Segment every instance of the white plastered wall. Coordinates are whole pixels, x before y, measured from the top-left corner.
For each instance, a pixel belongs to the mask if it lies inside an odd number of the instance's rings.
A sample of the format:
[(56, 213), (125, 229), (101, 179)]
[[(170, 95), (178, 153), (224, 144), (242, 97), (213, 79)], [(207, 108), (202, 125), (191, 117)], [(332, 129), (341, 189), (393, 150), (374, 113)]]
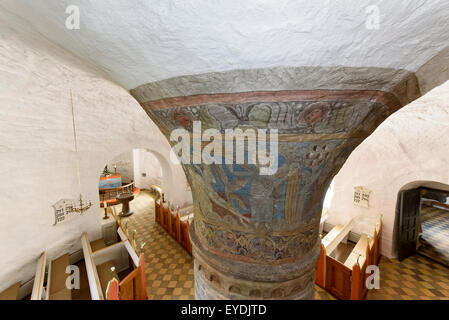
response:
[[(358, 232), (372, 232), (378, 214), (382, 213), (384, 225), (382, 253), (389, 257), (395, 257), (393, 242), (393, 236), (397, 196), (400, 189), (412, 182), (419, 181), (433, 181), (449, 185), (449, 83), (448, 81), (397, 112), (390, 117), (369, 137), (353, 152), (343, 167), (335, 178), (332, 201), (330, 206), (328, 223), (344, 223), (352, 217), (356, 217), (356, 225), (354, 230)], [(369, 208), (364, 208), (353, 205), (353, 194), (355, 186), (363, 186), (371, 190)]]
[[(116, 172), (121, 175), (122, 179), (122, 183), (128, 183), (134, 180), (134, 174), (133, 153), (133, 149), (123, 153), (116, 156), (106, 164), (108, 165), (108, 170), (112, 173)], [(115, 164), (116, 168), (113, 168)]]
[[(46, 249), (49, 259), (55, 258), (66, 252), (73, 252), (80, 249), (80, 237), (83, 232), (88, 232), (89, 238), (93, 240), (100, 237), (101, 214), (98, 203), (98, 179), (104, 166), (112, 156), (138, 148), (155, 149), (169, 160), (169, 144), (139, 105), (126, 90), (104, 78), (100, 72), (60, 47), (53, 44), (27, 26), (26, 22), (7, 13), (0, 11), (0, 235), (0, 291), (19, 281), (27, 281), (33, 276), (37, 258)], [(54, 226), (54, 214), (52, 205), (62, 198), (76, 198), (78, 194), (69, 92), (73, 89), (80, 156), (82, 193), (84, 198), (92, 200), (93, 206), (87, 213), (70, 221)], [(191, 194), (185, 191), (186, 180), (181, 165), (169, 164), (177, 174), (170, 187), (173, 195), (172, 201), (180, 204), (191, 201)]]
[(153, 185), (157, 185), (162, 187), (163, 177), (163, 172), (160, 164), (157, 158), (150, 152), (145, 149), (135, 149), (133, 153), (134, 153), (134, 170), (135, 182), (137, 187), (143, 189), (149, 189)]

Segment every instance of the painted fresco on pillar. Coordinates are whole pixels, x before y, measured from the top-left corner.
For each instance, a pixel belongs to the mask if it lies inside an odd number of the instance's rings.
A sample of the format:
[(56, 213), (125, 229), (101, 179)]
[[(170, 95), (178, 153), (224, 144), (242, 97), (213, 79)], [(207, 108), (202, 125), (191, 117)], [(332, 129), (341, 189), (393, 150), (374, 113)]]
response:
[(354, 148), (378, 125), (378, 119), (385, 119), (389, 110), (383, 105), (369, 100), (349, 101), (297, 101), (275, 102), (212, 103), (146, 111), (169, 139), (171, 130), (183, 128), (192, 134), (195, 121), (200, 121), (202, 133), (208, 129), (218, 129), (222, 134), (227, 129), (277, 129), (279, 133), (277, 171), (272, 175), (260, 175), (257, 165), (243, 164), (184, 164), (184, 168), (192, 187), (195, 211), (194, 228), (200, 242), (216, 254), (227, 254), (247, 259), (273, 261), (299, 258), (319, 244), (318, 227), (324, 196), (330, 182)]
[[(301, 223), (302, 218), (308, 219), (308, 213), (320, 209), (322, 197), (338, 159), (345, 159), (344, 155), (350, 152), (355, 144), (347, 146), (347, 140), (333, 140), (320, 143), (313, 142), (297, 143), (280, 143), (279, 157), (278, 161), (279, 167), (275, 175), (262, 176), (255, 165), (223, 164), (201, 165), (185, 165), (191, 183), (202, 190), (201, 194), (194, 197), (209, 199), (200, 201), (201, 215), (210, 219), (223, 220), (230, 224), (244, 225), (266, 223), (277, 226), (294, 227)], [(208, 190), (207, 195), (203, 190)]]
[(226, 129), (241, 128), (278, 129), (280, 134), (326, 134), (347, 133), (359, 126), (361, 122), (374, 113), (378, 116), (387, 112), (382, 104), (366, 101), (341, 101), (335, 102), (295, 101), (287, 102), (249, 102), (237, 104), (212, 104), (178, 107), (161, 110), (146, 110), (152, 118), (157, 118), (156, 122), (160, 124), (164, 132), (169, 132), (180, 127), (192, 132), (193, 121), (201, 121), (203, 130), (214, 128), (222, 131)]
[[(182, 128), (192, 132), (193, 122), (200, 121), (202, 131), (212, 128), (219, 129), (222, 133), (226, 129), (269, 128), (278, 129), (281, 135), (297, 134), (306, 134), (305, 140), (310, 140), (309, 136), (315, 134), (312, 140), (307, 142), (287, 141), (279, 143), (278, 170), (273, 176), (260, 176), (255, 165), (186, 165), (186, 171), (193, 185), (198, 184), (202, 190), (209, 190), (207, 210), (201, 210), (201, 215), (211, 218), (221, 219), (231, 224), (266, 223), (280, 225), (284, 224), (291, 227), (297, 226), (303, 216), (307, 218), (310, 212), (314, 212), (321, 207), (322, 195), (340, 158), (344, 159), (361, 139), (350, 140), (346, 135), (357, 129), (368, 115), (377, 114), (374, 118), (386, 112), (384, 105), (365, 101), (326, 101), (322, 102), (310, 101), (288, 101), (286, 102), (247, 102), (236, 104), (208, 104), (147, 111), (166, 131), (167, 135), (174, 129)], [(330, 139), (336, 135), (340, 139)], [(201, 198), (206, 195), (197, 195)]]

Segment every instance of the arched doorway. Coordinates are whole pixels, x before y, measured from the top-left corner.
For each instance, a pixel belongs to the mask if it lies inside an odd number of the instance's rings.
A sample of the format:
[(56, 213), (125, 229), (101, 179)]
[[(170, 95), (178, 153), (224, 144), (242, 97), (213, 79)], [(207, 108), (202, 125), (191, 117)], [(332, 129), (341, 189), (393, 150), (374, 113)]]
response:
[[(182, 199), (188, 196), (180, 194), (186, 182), (185, 176), (179, 176), (178, 169), (169, 159), (158, 152), (147, 148), (139, 148), (130, 150), (113, 158), (106, 164), (111, 172), (110, 177), (116, 179), (120, 176), (122, 183), (122, 188), (127, 188), (131, 183), (135, 190), (139, 190), (130, 204), (131, 216), (119, 216), (123, 209), (122, 204), (118, 202), (111, 202), (107, 209), (109, 220), (117, 221), (117, 225), (127, 229), (130, 241), (134, 241), (137, 249), (144, 253), (145, 259), (146, 291), (149, 299), (193, 299), (194, 295), (193, 288), (193, 261), (190, 254), (167, 233), (156, 220), (155, 209), (155, 201), (164, 193), (168, 203), (175, 207), (182, 204)], [(108, 220), (102, 220), (102, 228), (104, 230)], [(103, 231), (104, 242), (109, 245)], [(181, 200), (176, 203), (176, 196)], [(116, 230), (113, 227), (111, 234)]]
[(103, 171), (100, 176), (99, 187), (100, 205), (102, 208), (119, 204), (116, 198), (120, 193), (129, 192), (134, 192), (136, 197), (141, 190), (145, 190), (152, 194), (157, 198), (163, 193), (171, 199), (171, 193), (178, 191), (172, 187), (181, 182), (187, 184), (184, 177), (174, 179), (174, 174), (172, 169), (172, 165), (167, 158), (158, 152), (151, 149), (143, 148), (136, 148), (112, 157), (104, 165)]
[(172, 182), (172, 171), (165, 158), (158, 153), (147, 149), (133, 149), (134, 169), (133, 167), (136, 186), (139, 188), (144, 189), (153, 194), (156, 199), (159, 198), (163, 190), (169, 189), (169, 187)]
[[(137, 232), (137, 225), (142, 223), (137, 217), (131, 217), (135, 211), (138, 215), (142, 215), (142, 211), (149, 210), (154, 207), (154, 199), (159, 198), (162, 192), (161, 188), (163, 184), (170, 184), (166, 182), (164, 172), (169, 172), (170, 168), (163, 168), (160, 163), (158, 157), (156, 157), (146, 149), (132, 149), (110, 158), (104, 166), (103, 170), (100, 175), (98, 185), (100, 206), (104, 211), (104, 215), (102, 225), (102, 232), (105, 244), (109, 245), (113, 243), (117, 240), (117, 236), (114, 225), (114, 220), (129, 222), (132, 232)], [(144, 243), (144, 239), (140, 239)]]
[(395, 240), (398, 259), (402, 260), (410, 256), (415, 253), (421, 254), (445, 265), (449, 266), (449, 185), (431, 181), (415, 181), (406, 185), (399, 191), (398, 196), (396, 213)]

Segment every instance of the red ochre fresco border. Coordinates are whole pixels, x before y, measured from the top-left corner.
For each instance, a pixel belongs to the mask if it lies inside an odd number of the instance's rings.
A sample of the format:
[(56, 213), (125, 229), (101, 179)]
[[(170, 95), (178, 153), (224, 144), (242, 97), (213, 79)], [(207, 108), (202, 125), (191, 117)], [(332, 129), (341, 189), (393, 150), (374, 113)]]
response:
[(148, 110), (160, 110), (178, 107), (184, 107), (204, 104), (217, 103), (234, 103), (251, 102), (310, 101), (328, 101), (351, 100), (367, 100), (379, 102), (388, 107), (392, 113), (402, 107), (401, 103), (395, 95), (391, 93), (378, 90), (284, 90), (282, 91), (265, 91), (216, 94), (200, 94), (196, 95), (165, 98), (141, 103), (142, 107)]

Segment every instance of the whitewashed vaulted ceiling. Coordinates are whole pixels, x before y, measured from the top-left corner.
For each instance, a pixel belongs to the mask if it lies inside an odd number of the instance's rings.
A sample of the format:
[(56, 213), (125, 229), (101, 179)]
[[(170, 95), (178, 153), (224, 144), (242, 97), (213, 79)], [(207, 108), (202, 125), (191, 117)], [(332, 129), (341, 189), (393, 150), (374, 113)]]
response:
[[(413, 72), (449, 45), (449, 2), (445, 0), (381, 0), (346, 0), (342, 1), (326, 0), (315, 1), (305, 0), (199, 0), (192, 1), (174, 0), (1, 0), (0, 7), (20, 16), (28, 21), (45, 36), (81, 57), (100, 66), (116, 81), (128, 89), (150, 82), (177, 76), (227, 70), (282, 66), (333, 66), (402, 68)], [(77, 5), (80, 10), (80, 30), (70, 30), (64, 25), (68, 15), (65, 11), (68, 5)], [(379, 21), (378, 29), (372, 24)], [(380, 19), (376, 19), (377, 9)]]

